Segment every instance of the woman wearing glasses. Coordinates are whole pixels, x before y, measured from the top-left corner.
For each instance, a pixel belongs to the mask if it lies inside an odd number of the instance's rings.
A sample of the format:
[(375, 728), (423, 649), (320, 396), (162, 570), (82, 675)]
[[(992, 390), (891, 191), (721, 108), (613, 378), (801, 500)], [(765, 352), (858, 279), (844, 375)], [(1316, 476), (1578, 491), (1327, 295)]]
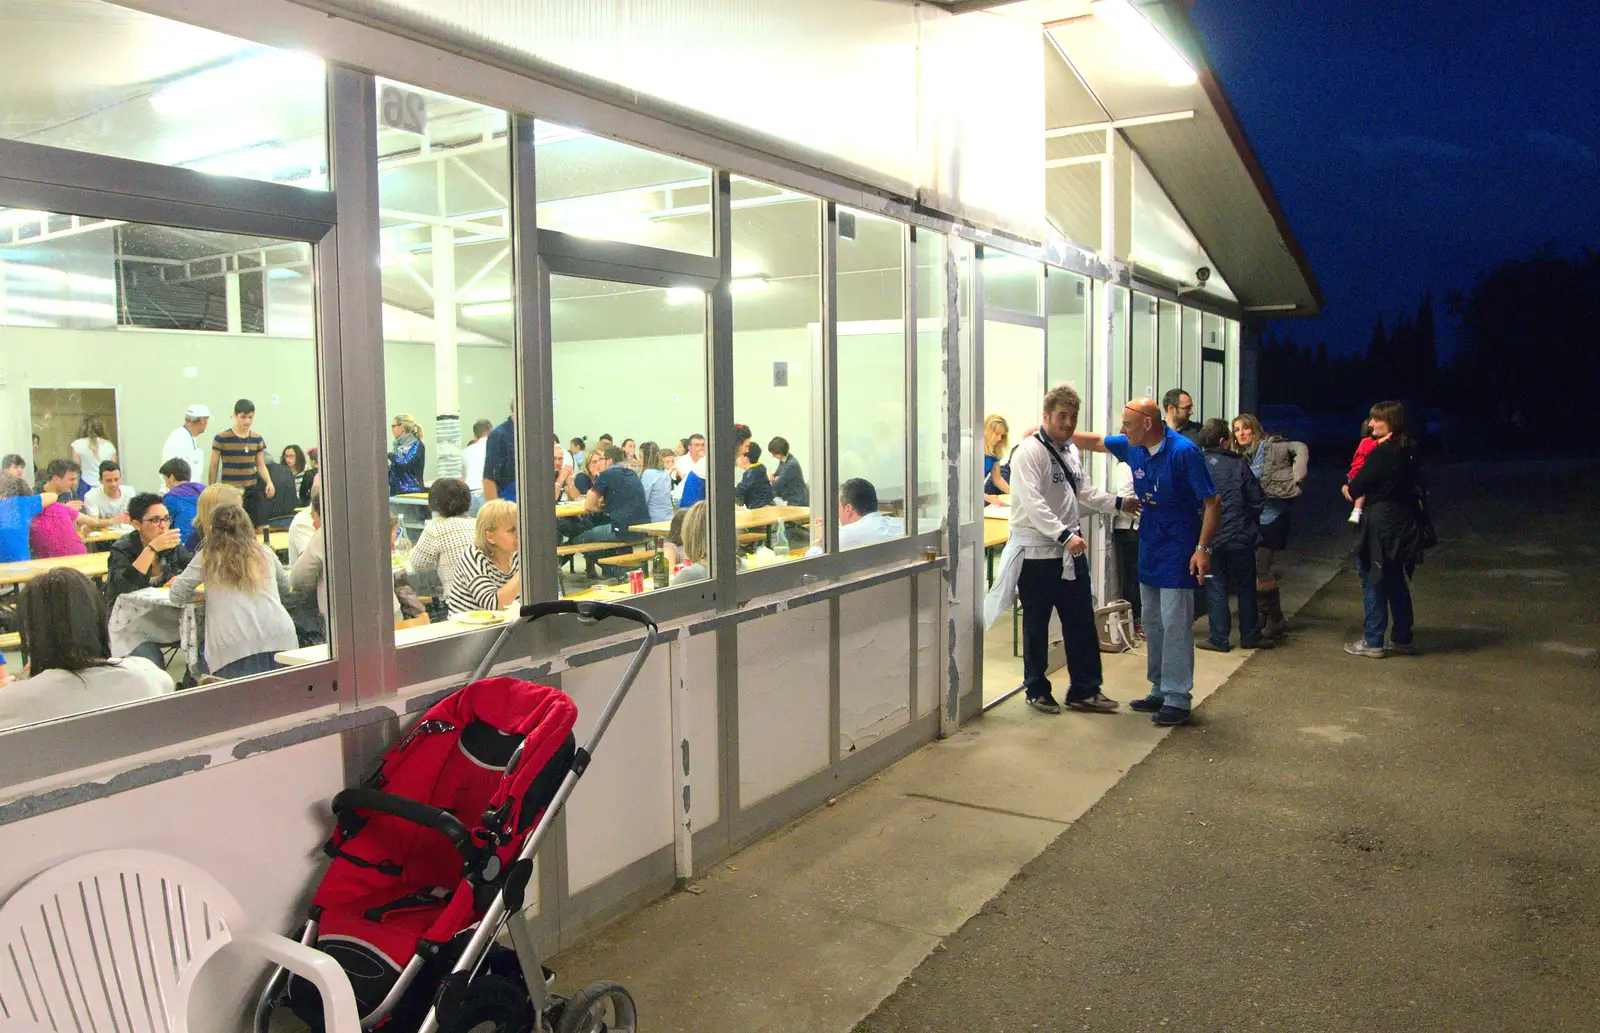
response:
[[(113, 543), (107, 559), (107, 608), (111, 611), (122, 594), (166, 585), (187, 567), (192, 558), (191, 552), (182, 545), (180, 532), (174, 526), (161, 494), (139, 493), (128, 504), (128, 515), (135, 529)], [(163, 665), (161, 650), (154, 642), (142, 641), (127, 653), (150, 660), (159, 667)], [(139, 639), (150, 633), (148, 629), (140, 629)]]

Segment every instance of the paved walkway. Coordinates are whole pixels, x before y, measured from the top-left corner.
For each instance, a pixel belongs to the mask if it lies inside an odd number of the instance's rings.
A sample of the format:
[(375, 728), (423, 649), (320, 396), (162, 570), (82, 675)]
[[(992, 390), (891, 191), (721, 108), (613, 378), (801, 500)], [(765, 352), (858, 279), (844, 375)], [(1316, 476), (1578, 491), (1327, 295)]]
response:
[[(642, 1020), (652, 1031), (693, 1033), (846, 1032), (882, 1002), (929, 953), (939, 952), (964, 924), (1168, 736), (1137, 713), (1039, 715), (1017, 699), (1003, 703), (953, 737), (924, 748), (838, 800), (728, 860), (698, 883), (696, 894), (677, 893), (601, 932), (590, 941), (551, 962), (565, 988), (606, 977), (628, 985), (639, 1002)], [(1285, 606), (1297, 606), (1336, 573), (1343, 548), (1342, 510), (1306, 508), (1295, 568), (1285, 578)], [(1132, 655), (1107, 658), (1107, 692), (1124, 701), (1143, 693), (1144, 660)], [(1208, 696), (1239, 670), (1253, 653), (1197, 656), (1197, 698)], [(1323, 660), (1321, 646), (1281, 650), (1281, 656)], [(1009, 627), (991, 633), (1010, 655)], [(931, 1028), (967, 1028), (956, 1018), (933, 1023)]]
[(1419, 656), (1372, 661), (1341, 653), (1358, 624), (1360, 589), (1351, 573), (1339, 576), (1300, 613), (1293, 647), (1257, 656), (1202, 708), (1198, 725), (1177, 732), (934, 952), (860, 1027), (861, 1033), (911, 1030), (1550, 1031), (1600, 1030), (1600, 537), (1600, 479), (1594, 465), (1438, 470), (1434, 477), (1443, 543), (1416, 581)]

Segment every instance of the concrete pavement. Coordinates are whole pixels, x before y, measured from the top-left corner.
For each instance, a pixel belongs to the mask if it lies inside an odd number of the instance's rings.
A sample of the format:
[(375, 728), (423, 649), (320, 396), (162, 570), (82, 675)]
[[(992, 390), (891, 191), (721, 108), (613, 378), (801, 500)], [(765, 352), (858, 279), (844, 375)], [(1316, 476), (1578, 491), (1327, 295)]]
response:
[(1340, 575), (1299, 614), (1293, 647), (1258, 655), (1200, 710), (1197, 724), (1172, 735), (936, 951), (859, 1028), (862, 1033), (895, 1030), (1058, 1030), (1531, 1031), (1600, 1029), (1600, 553), (1596, 536), (1600, 485), (1593, 463), (1438, 469), (1433, 476), (1442, 543), (1415, 581), (1421, 656), (1374, 661), (1347, 656), (1340, 649), (1359, 626), (1360, 593), (1353, 573)]

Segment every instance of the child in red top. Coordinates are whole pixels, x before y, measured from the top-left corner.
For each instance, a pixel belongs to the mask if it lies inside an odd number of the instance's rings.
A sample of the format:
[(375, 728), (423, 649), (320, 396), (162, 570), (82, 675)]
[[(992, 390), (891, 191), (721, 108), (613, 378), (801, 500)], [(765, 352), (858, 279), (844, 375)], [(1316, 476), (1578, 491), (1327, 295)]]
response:
[[(1363, 428), (1364, 436), (1355, 451), (1347, 476), (1347, 483), (1355, 478), (1364, 465), (1367, 457), (1376, 447), (1379, 441), (1370, 435), (1370, 426), (1369, 422), (1363, 422)], [(1359, 523), (1362, 517), (1363, 503), (1363, 498), (1359, 497), (1354, 500), (1354, 507), (1349, 519), (1349, 523)]]

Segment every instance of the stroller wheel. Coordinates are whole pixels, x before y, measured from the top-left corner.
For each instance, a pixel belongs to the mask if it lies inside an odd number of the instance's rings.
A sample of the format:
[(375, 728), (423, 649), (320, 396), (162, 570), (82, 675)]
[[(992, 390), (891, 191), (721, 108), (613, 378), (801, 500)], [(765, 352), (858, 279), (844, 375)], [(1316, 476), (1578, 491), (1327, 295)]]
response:
[(630, 994), (621, 984), (608, 981), (598, 981), (583, 988), (566, 1003), (556, 1028), (556, 1033), (636, 1033), (637, 1027), (636, 1009)]

